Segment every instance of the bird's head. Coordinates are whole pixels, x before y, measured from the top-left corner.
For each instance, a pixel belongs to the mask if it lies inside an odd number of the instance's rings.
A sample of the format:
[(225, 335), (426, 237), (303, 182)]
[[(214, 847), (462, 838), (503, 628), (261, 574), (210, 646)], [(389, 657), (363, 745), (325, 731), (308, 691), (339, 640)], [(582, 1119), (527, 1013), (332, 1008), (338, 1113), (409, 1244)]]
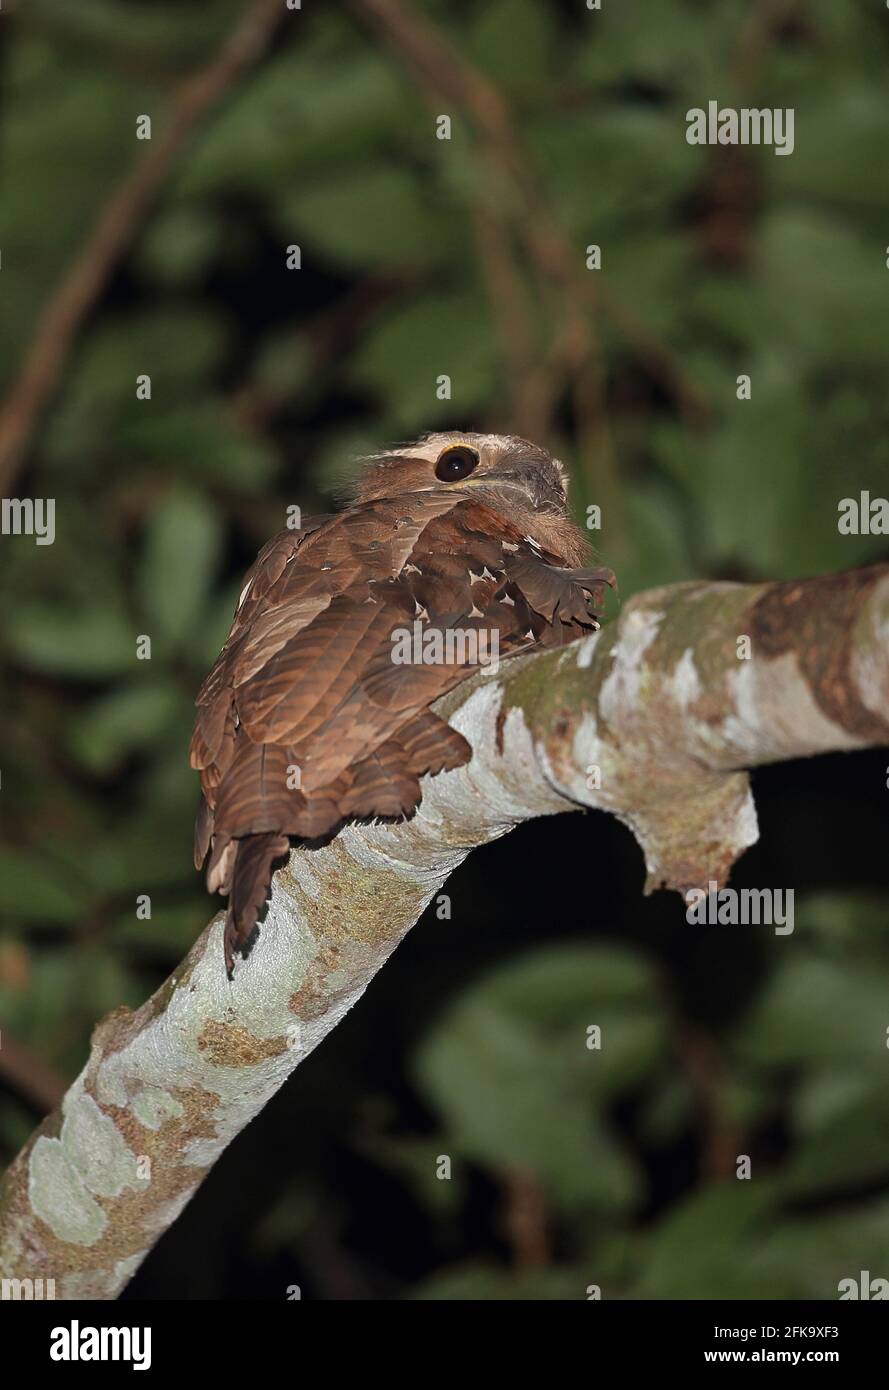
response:
[(562, 464), (541, 447), (517, 436), (475, 433), (445, 432), (426, 435), (416, 442), (368, 458), (355, 485), (354, 499), (359, 503), (416, 492), (458, 490), (504, 510), (540, 513), (563, 518), (567, 516), (567, 474)]

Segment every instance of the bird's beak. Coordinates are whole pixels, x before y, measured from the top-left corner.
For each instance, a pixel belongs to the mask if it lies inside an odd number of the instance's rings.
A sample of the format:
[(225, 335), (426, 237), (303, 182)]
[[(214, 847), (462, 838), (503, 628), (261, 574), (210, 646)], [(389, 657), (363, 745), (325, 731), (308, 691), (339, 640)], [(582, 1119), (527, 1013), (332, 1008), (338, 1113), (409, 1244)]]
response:
[(462, 481), (459, 485), (460, 489), (479, 488), (516, 490), (533, 501), (533, 494), (527, 485), (514, 475), (501, 475), (489, 473), (479, 476), (473, 476)]
[(539, 468), (527, 469), (520, 466), (502, 473), (494, 472), (468, 478), (459, 486), (518, 491), (535, 510), (563, 510), (564, 500), (541, 474)]

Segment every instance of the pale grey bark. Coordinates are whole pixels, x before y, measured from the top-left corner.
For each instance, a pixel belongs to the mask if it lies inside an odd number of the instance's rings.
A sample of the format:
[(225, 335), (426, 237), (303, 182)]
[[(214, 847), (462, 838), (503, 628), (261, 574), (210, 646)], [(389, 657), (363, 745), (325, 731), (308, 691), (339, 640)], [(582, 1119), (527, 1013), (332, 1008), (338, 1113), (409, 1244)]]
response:
[(296, 850), (274, 881), (271, 905), (252, 953), (229, 982), (223, 966), (221, 915), (216, 916), (170, 979), (136, 1013), (120, 1008), (96, 1026), (89, 1063), (13, 1164), (0, 1189), (0, 1276), (55, 1279), (57, 1297), (112, 1298), (121, 1290), (162, 1232), (170, 1226), (216, 1158), (360, 997), (368, 983), (467, 853), (530, 818), (580, 807), (605, 808), (631, 826), (646, 859), (648, 886), (691, 887), (724, 880), (734, 860), (758, 835), (746, 768), (782, 759), (889, 742), (889, 566), (782, 585), (688, 584), (641, 594), (603, 632), (559, 651), (514, 661), (469, 682), (439, 706), (470, 740), (476, 753), (467, 768), (426, 780), (421, 812), (408, 824), (348, 827), (326, 849)]

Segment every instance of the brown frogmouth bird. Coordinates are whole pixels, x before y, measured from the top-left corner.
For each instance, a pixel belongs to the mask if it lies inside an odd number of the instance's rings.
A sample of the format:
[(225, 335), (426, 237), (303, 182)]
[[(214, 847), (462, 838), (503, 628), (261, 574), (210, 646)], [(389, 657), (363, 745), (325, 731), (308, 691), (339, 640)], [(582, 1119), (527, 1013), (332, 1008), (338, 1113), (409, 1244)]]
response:
[[(466, 764), (472, 751), (467, 741), (430, 709), (437, 699), (479, 667), (479, 652), (509, 654), (567, 643), (598, 626), (593, 606), (601, 602), (602, 584), (614, 585), (611, 570), (591, 567), (584, 533), (567, 517), (566, 470), (542, 448), (513, 436), (441, 433), (366, 460), (349, 505), (338, 513), (304, 520), (300, 529), (285, 529), (265, 546), (248, 574), (228, 639), (200, 691), (189, 759), (200, 773), (202, 793), (195, 829), (195, 863), (199, 869), (208, 857), (207, 887), (228, 895), (224, 960), (231, 975), (235, 949), (244, 950), (268, 900), (273, 866), (295, 841), (328, 837), (350, 819), (410, 817), (421, 800), (420, 777)], [(442, 640), (414, 661), (396, 659), (396, 642), (419, 627), (420, 634)], [(485, 643), (446, 641), (454, 633), (483, 635)]]

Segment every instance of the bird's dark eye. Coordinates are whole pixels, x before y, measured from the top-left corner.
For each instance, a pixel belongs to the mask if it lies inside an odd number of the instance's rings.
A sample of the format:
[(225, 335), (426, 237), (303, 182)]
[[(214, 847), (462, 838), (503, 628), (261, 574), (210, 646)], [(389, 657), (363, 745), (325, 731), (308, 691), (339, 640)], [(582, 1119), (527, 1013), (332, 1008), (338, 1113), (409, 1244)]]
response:
[(479, 464), (479, 455), (470, 448), (463, 446), (454, 446), (446, 450), (440, 455), (435, 468), (435, 475), (438, 480), (444, 482), (452, 482), (462, 480), (469, 476)]

